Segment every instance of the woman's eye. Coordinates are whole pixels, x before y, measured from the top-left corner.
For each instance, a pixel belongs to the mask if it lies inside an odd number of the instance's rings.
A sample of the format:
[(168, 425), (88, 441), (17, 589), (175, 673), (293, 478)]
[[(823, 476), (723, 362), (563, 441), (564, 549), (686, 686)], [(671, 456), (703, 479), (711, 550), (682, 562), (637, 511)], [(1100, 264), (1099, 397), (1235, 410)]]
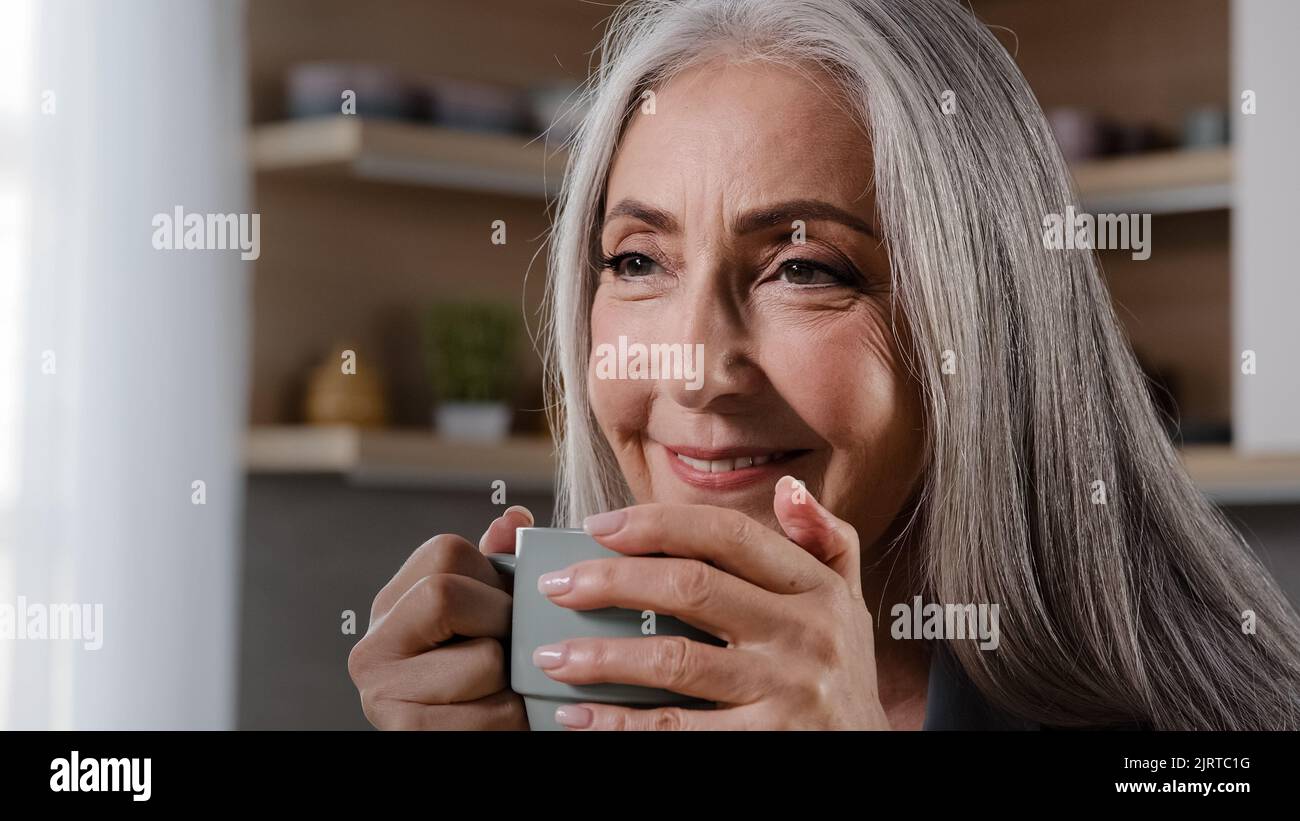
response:
[(839, 284), (845, 280), (822, 266), (799, 260), (789, 260), (782, 264), (780, 268), (779, 278), (792, 284), (799, 285), (816, 285)]
[(613, 271), (617, 276), (634, 278), (647, 276), (657, 272), (659, 265), (647, 256), (635, 253), (627, 253), (607, 258), (604, 263), (604, 267)]

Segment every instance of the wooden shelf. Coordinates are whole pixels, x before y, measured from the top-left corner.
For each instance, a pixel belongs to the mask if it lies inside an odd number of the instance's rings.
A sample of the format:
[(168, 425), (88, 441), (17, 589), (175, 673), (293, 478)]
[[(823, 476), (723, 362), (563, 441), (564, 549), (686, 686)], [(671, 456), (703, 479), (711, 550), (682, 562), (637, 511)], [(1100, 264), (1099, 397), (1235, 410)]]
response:
[(544, 437), (515, 437), (499, 443), (448, 442), (425, 430), (372, 430), (343, 426), (273, 426), (252, 428), (246, 437), (244, 454), (245, 468), (253, 474), (341, 474), (357, 484), (418, 487), (489, 488), (494, 480), (504, 480), (509, 488), (551, 492), (554, 478), (553, 443)]
[[(543, 198), (558, 191), (563, 171), (562, 153), (548, 151), (542, 140), (489, 132), (465, 131), (431, 125), (339, 116), (264, 124), (252, 130), (250, 152), (254, 168), (262, 174), (291, 172), (349, 176), (366, 180)], [(1091, 212), (1138, 213), (1171, 213), (1228, 208), (1231, 204), (1232, 156), (1229, 148), (1171, 151), (1096, 160), (1078, 164), (1072, 169), (1084, 207)]]
[(1214, 149), (1169, 151), (1096, 160), (1078, 164), (1072, 169), (1083, 207), (1091, 213), (1174, 213), (1225, 209), (1232, 206), (1232, 154), (1229, 148)]
[(1189, 473), (1205, 493), (1217, 503), (1229, 505), (1300, 503), (1300, 453), (1254, 454), (1242, 454), (1225, 445), (1219, 446), (1189, 446), (1182, 450), (1183, 461)]
[(563, 170), (562, 156), (556, 151), (548, 152), (543, 140), (490, 132), (467, 131), (398, 121), (371, 120), (341, 116), (289, 121), (256, 126), (251, 133), (249, 154), (254, 168), (259, 174), (290, 173), (343, 176), (373, 181), (540, 198), (557, 192)]
[[(488, 487), (494, 479), (503, 479), (509, 487), (538, 491), (553, 489), (554, 458), (552, 441), (539, 437), (514, 437), (502, 443), (483, 444), (445, 441), (424, 430), (368, 430), (349, 427), (274, 426), (253, 428), (246, 437), (245, 464), (247, 471), (260, 474), (340, 474), (357, 483), (388, 486)], [(1241, 455), (1229, 447), (1200, 445), (1182, 449), (1183, 459), (1192, 477), (1208, 496), (1220, 504), (1259, 504), (1300, 502), (1300, 454)]]

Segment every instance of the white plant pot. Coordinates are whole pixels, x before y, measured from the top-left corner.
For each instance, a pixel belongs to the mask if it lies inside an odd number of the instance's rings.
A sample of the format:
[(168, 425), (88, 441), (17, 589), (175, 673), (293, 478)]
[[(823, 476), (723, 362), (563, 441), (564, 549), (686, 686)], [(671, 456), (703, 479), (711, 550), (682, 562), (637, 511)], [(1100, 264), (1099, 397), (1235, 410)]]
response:
[(449, 440), (463, 441), (496, 442), (504, 440), (509, 432), (512, 414), (509, 406), (501, 402), (443, 402), (435, 409), (435, 427), (439, 435)]

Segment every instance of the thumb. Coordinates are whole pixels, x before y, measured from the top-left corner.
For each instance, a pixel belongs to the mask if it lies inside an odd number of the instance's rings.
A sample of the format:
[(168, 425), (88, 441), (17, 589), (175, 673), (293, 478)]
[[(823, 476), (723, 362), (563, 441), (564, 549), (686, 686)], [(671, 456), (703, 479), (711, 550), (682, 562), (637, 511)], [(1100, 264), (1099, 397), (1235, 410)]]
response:
[(503, 514), (491, 523), (480, 539), (479, 546), (481, 553), (513, 553), (515, 548), (516, 528), (534, 527), (534, 519), (532, 513), (525, 507), (516, 505), (508, 508)]
[(776, 485), (774, 499), (774, 512), (787, 537), (843, 577), (856, 595), (861, 595), (860, 554), (858, 537), (855, 529), (846, 522), (836, 517), (823, 507), (801, 481), (787, 475), (781, 478)]

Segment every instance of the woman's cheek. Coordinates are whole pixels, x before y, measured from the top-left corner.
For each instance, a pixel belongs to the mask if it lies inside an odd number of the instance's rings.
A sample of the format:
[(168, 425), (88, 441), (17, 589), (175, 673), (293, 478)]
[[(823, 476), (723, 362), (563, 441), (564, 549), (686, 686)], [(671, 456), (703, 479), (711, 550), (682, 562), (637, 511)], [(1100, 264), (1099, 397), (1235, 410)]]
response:
[(920, 457), (922, 419), (918, 394), (901, 367), (894, 337), (885, 320), (868, 311), (832, 319), (822, 324), (808, 323), (785, 339), (769, 338), (763, 363), (769, 379), (801, 419), (832, 449), (832, 461), (827, 467), (827, 491), (837, 496), (847, 493), (853, 506), (861, 507), (869, 496), (872, 505), (892, 507), (909, 495)]
[(888, 425), (898, 395), (886, 357), (890, 354), (880, 350), (879, 335), (871, 323), (855, 322), (835, 322), (832, 326), (791, 328), (792, 333), (779, 337), (774, 334), (763, 340), (763, 365), (768, 379), (804, 422), (832, 446), (860, 448), (872, 430)]
[(650, 383), (646, 380), (625, 380), (601, 378), (597, 374), (593, 357), (588, 370), (588, 384), (593, 412), (605, 435), (617, 449), (621, 442), (633, 439), (646, 427), (649, 397), (647, 387)]
[(593, 307), (591, 322), (591, 350), (589, 355), (587, 377), (589, 394), (594, 415), (611, 444), (622, 460), (621, 446), (628, 442), (639, 442), (639, 435), (646, 427), (652, 381), (636, 380), (607, 378), (608, 368), (598, 368), (599, 363), (618, 351), (618, 336), (624, 336), (631, 340), (637, 339), (637, 331), (621, 318), (616, 307), (603, 304), (598, 298)]

